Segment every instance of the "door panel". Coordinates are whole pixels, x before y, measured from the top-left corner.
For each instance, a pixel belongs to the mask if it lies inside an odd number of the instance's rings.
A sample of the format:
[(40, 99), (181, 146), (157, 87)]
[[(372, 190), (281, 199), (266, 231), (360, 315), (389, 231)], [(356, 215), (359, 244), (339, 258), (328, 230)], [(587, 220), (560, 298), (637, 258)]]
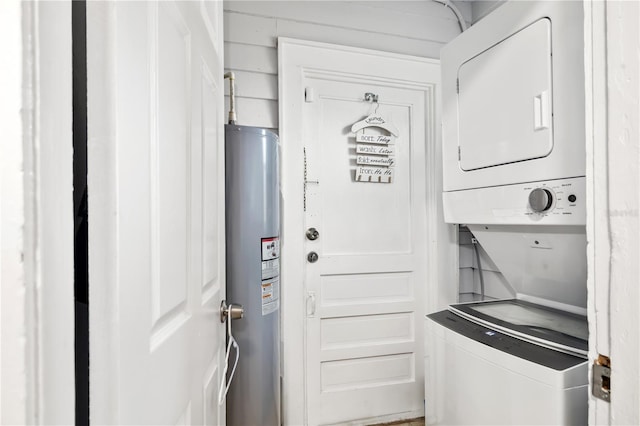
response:
[[(354, 182), (355, 167), (355, 140), (353, 135), (345, 135), (345, 129), (336, 123), (354, 123), (365, 116), (370, 106), (358, 99), (367, 91), (369, 86), (344, 83), (318, 81), (315, 85), (321, 96), (316, 106), (320, 109), (315, 128), (312, 132), (318, 136), (318, 147), (311, 148), (310, 153), (317, 152), (326, 161), (318, 161), (318, 172), (322, 177), (321, 188), (322, 221), (320, 225), (324, 235), (323, 254), (329, 255), (409, 253), (411, 249), (411, 215), (409, 186), (410, 182), (409, 153), (411, 148), (407, 136), (396, 143), (396, 163), (403, 165), (395, 167), (394, 183), (388, 185)], [(398, 128), (409, 129), (410, 109), (405, 105), (384, 105), (384, 114), (391, 117)], [(372, 212), (385, 221), (383, 225), (372, 228), (373, 223), (362, 217), (372, 217)], [(343, 90), (351, 90), (352, 98), (345, 98)]]
[(91, 418), (96, 424), (224, 424), (224, 411), (219, 408), (217, 398), (225, 342), (224, 327), (219, 320), (219, 305), (224, 296), (224, 203), (222, 55), (217, 29), (221, 27), (220, 15), (198, 2), (120, 2), (87, 4), (88, 57), (89, 209), (90, 223), (89, 240), (90, 260)]
[[(425, 311), (424, 295), (426, 240), (424, 182), (426, 125), (426, 105), (434, 101), (423, 88), (401, 87), (395, 81), (363, 76), (356, 82), (347, 75), (334, 74), (307, 76), (302, 83), (316, 94), (316, 101), (304, 103), (303, 125), (307, 166), (305, 229), (315, 226), (320, 232), (319, 240), (306, 242), (306, 251), (316, 251), (320, 256), (318, 262), (306, 264), (305, 288), (309, 297), (306, 324), (308, 424), (330, 424), (389, 416), (409, 417), (421, 415), (423, 408), (423, 331), (415, 328)], [(363, 101), (364, 93), (371, 91), (379, 95), (380, 101), (378, 112), (394, 123), (401, 133), (395, 140), (394, 175), (391, 183), (356, 182), (356, 143), (349, 127), (372, 111), (372, 105)]]

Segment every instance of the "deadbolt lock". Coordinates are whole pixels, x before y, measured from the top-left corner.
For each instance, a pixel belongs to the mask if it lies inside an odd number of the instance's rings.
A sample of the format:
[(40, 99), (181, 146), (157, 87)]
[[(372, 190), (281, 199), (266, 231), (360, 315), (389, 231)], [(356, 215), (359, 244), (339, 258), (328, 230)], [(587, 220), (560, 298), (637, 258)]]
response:
[(306, 235), (307, 239), (313, 241), (319, 238), (319, 233), (317, 229), (312, 227), (313, 228), (309, 228), (306, 232)]
[(308, 262), (313, 263), (315, 263), (318, 259), (319, 257), (317, 253), (315, 252), (310, 252), (309, 254), (308, 252), (307, 258)]

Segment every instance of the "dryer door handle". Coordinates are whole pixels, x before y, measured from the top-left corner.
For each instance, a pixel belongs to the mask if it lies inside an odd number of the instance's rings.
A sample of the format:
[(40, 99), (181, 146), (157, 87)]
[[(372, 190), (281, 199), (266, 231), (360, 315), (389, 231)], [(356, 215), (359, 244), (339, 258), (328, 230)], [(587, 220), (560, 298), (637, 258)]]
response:
[(534, 96), (533, 100), (534, 116), (534, 131), (546, 129), (550, 127), (551, 116), (550, 111), (550, 105), (549, 92), (550, 91), (546, 90), (538, 95)]

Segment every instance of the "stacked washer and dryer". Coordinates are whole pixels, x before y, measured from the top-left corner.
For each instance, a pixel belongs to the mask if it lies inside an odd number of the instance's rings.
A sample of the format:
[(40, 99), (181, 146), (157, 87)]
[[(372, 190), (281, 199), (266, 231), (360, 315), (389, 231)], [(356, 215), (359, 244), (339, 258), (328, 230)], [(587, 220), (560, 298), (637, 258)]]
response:
[(447, 45), (442, 51), (444, 210), (446, 223), (466, 224), (509, 283), (515, 298), (453, 305), (446, 310), (426, 316), (426, 418), (428, 424), (587, 424), (588, 373), (587, 366), (588, 332), (586, 313), (586, 252), (583, 21), (582, 2), (509, 2), (502, 6)]

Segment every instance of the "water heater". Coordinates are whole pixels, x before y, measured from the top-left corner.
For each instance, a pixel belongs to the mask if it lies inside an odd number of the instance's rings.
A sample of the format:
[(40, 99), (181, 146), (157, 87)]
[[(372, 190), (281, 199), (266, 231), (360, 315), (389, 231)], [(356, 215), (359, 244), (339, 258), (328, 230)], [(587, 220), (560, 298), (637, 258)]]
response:
[(280, 236), (278, 150), (278, 136), (265, 129), (230, 124), (225, 126), (226, 160), (226, 250), (227, 302), (244, 305), (244, 319), (232, 322), (232, 333), (239, 346), (240, 356), (227, 397), (227, 424), (231, 426), (240, 425), (280, 425), (279, 295), (280, 291)]

